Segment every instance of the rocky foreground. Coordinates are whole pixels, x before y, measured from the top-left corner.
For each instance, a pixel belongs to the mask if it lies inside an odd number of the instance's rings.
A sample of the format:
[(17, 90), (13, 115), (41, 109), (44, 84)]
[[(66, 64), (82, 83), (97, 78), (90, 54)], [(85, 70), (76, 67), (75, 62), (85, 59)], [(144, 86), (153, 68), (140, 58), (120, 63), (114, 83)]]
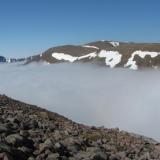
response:
[(129, 160), (133, 159), (138, 160), (148, 160), (153, 159), (160, 160), (160, 145), (146, 139), (140, 136), (138, 137), (123, 131), (123, 132), (116, 129), (108, 129), (104, 128), (90, 127), (75, 123), (68, 119), (55, 113), (50, 112), (35, 106), (26, 104), (9, 98), (3, 95), (0, 98), (0, 160), (82, 160), (80, 159), (89, 160)]

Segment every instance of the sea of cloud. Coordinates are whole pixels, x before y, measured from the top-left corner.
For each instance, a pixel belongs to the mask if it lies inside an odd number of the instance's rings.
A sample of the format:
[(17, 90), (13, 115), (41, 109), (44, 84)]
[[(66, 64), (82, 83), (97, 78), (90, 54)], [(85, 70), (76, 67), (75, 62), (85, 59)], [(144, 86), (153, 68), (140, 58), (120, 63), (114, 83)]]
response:
[(77, 122), (89, 125), (102, 126), (113, 128), (117, 127), (123, 130), (140, 134), (160, 140), (160, 130), (159, 126), (160, 116), (160, 70), (144, 70), (134, 71), (127, 69), (109, 69), (105, 67), (83, 64), (63, 64), (55, 64), (51, 65), (43, 64), (22, 65), (18, 64), (0, 64), (0, 94), (5, 94), (11, 97), (28, 103), (37, 105), (63, 115)]

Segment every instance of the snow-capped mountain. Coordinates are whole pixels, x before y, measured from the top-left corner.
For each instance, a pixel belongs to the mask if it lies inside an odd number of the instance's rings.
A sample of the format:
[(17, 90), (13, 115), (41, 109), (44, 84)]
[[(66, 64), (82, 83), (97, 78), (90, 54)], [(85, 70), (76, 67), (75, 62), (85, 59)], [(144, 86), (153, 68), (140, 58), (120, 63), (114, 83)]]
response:
[(30, 57), (27, 59), (27, 63), (33, 62), (36, 61), (44, 61), (51, 64), (51, 63), (70, 62), (70, 63), (77, 62), (88, 62), (107, 66), (111, 68), (117, 67), (121, 67), (133, 69), (135, 70), (142, 67), (151, 67), (158, 68), (160, 65), (160, 44), (156, 43), (130, 43), (124, 42), (104, 41), (95, 41), (97, 42), (93, 42), (86, 44), (77, 46), (71, 45), (67, 45), (55, 47), (49, 49), (41, 54)]
[(75, 46), (76, 45), (67, 45), (55, 47), (49, 49), (42, 53), (38, 55), (32, 56), (27, 58), (27, 64), (33, 62), (40, 62), (38, 61), (46, 62), (50, 64), (55, 63), (67, 62), (71, 63), (82, 62), (86, 62), (101, 65), (107, 66), (111, 68), (117, 67), (121, 67), (133, 69), (135, 70), (139, 68), (146, 67), (158, 68), (160, 65), (160, 43), (133, 43), (125, 42), (107, 41), (101, 40), (103, 41), (98, 41), (89, 43), (87, 44)]

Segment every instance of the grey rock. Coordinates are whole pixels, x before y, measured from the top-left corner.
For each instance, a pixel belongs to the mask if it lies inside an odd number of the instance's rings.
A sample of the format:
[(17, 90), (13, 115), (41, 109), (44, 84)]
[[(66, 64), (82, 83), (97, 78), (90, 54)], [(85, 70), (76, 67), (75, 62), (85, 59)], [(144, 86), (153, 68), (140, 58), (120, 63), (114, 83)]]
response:
[(55, 148), (56, 149), (60, 149), (61, 148), (61, 144), (57, 142), (57, 144), (56, 142), (54, 146)]
[(0, 133), (5, 133), (3, 132), (7, 133), (11, 131), (5, 124), (0, 124)]
[(23, 139), (24, 141), (23, 137), (18, 134), (12, 134), (8, 136), (5, 138), (5, 139), (7, 143), (12, 145), (15, 146), (19, 146), (23, 145)]
[(27, 138), (28, 136), (29, 138), (29, 132), (24, 130), (20, 130), (20, 135)]
[(47, 159), (45, 160), (58, 160), (60, 156), (58, 153), (56, 153), (48, 155)]
[(93, 160), (108, 160), (109, 156), (110, 155), (108, 155), (104, 152), (101, 151), (96, 153), (95, 154), (93, 158)]
[(4, 152), (5, 153), (0, 153), (0, 159), (3, 160), (13, 160), (13, 159), (9, 154)]
[(24, 154), (25, 153), (17, 149), (3, 143), (0, 143), (0, 153), (7, 153), (8, 156), (13, 158), (13, 160), (19, 160), (24, 159), (22, 160), (27, 160), (27, 156)]
[(11, 147), (3, 143), (0, 143), (0, 152), (9, 152), (7, 153), (11, 152)]
[(138, 137), (126, 132), (123, 132), (117, 129), (107, 129), (103, 127), (91, 127), (80, 124), (75, 123), (68, 119), (55, 113), (52, 113), (38, 107), (19, 102), (6, 97), (0, 95), (0, 103), (5, 105), (0, 108), (0, 156), (9, 160), (53, 160), (55, 159), (62, 160), (127, 160), (135, 159), (136, 160), (142, 160), (146, 159), (151, 160), (160, 160), (160, 144), (149, 140), (143, 137)]
[(34, 157), (30, 157), (26, 160), (35, 160), (35, 158)]

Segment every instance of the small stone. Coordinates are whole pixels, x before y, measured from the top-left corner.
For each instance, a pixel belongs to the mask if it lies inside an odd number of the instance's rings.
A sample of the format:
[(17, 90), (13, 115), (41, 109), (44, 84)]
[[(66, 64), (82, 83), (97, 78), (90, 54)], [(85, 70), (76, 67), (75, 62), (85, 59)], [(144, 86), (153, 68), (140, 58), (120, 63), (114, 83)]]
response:
[(35, 160), (34, 157), (30, 157), (26, 160)]
[(23, 137), (18, 134), (12, 134), (8, 136), (5, 138), (5, 139), (7, 143), (12, 145), (15, 146), (21, 146), (23, 143)]
[(101, 152), (97, 152), (99, 153), (94, 153), (96, 154), (93, 158), (93, 160), (106, 160), (110, 157), (105, 154), (107, 153)]
[(40, 112), (40, 116), (45, 119), (48, 119), (49, 117), (47, 112)]
[(40, 153), (47, 149), (52, 149), (53, 147), (53, 141), (52, 143), (51, 139), (47, 139), (45, 142), (40, 144), (39, 147)]
[(20, 135), (27, 138), (29, 136), (29, 132), (24, 130), (20, 130)]
[(17, 149), (20, 150), (26, 154), (30, 155), (30, 153), (31, 155), (33, 151), (31, 149), (24, 146), (20, 147)]
[(11, 147), (3, 143), (0, 143), (0, 153), (3, 152), (10, 152), (11, 151)]
[(57, 149), (61, 148), (61, 144), (57, 142), (58, 143), (55, 143), (54, 147)]
[(7, 153), (0, 153), (0, 160), (13, 160), (13, 158)]
[(46, 160), (58, 160), (60, 155), (57, 153), (52, 154), (48, 155), (48, 156)]

